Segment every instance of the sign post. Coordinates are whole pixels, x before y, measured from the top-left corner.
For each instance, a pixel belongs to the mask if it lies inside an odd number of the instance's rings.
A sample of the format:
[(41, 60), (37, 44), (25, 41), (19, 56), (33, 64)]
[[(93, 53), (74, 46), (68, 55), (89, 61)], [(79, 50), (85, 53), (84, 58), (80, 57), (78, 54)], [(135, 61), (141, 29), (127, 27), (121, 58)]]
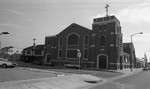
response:
[(78, 53), (77, 54), (79, 61), (79, 71), (81, 66), (80, 65), (80, 64), (81, 52), (78, 48), (77, 51)]

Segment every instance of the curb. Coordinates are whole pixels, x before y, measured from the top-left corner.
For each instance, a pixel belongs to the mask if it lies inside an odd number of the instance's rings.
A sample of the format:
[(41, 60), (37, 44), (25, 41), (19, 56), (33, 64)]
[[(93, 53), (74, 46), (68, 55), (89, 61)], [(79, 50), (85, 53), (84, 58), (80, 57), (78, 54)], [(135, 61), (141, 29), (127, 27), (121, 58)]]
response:
[(140, 70), (136, 70), (132, 72), (125, 74), (115, 77), (109, 78), (108, 80), (112, 81), (122, 78), (133, 75), (137, 73), (142, 72), (141, 68)]

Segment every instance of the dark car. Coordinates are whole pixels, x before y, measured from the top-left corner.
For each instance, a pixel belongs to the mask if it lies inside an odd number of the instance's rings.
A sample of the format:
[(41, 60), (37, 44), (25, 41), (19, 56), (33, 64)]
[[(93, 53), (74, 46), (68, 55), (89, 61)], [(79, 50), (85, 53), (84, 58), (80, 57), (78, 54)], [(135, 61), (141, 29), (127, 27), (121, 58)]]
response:
[(149, 70), (148, 67), (144, 67), (143, 70), (144, 71), (148, 71)]

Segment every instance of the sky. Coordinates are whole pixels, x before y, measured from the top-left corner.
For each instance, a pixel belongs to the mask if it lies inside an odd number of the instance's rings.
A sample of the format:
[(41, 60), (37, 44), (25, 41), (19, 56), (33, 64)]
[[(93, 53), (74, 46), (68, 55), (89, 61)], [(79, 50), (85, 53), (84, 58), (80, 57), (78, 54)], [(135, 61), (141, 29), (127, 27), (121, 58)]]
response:
[(143, 34), (138, 34), (134, 36), (133, 37), (133, 41), (136, 53), (137, 58), (142, 58), (145, 52), (147, 54), (149, 61), (150, 59), (150, 26), (150, 0), (0, 0), (0, 32), (4, 32), (6, 31), (10, 33), (11, 34), (5, 35), (1, 35), (0, 38), (2, 46), (2, 47), (11, 46), (16, 47), (14, 48), (22, 49), (27, 47), (33, 45), (33, 40), (35, 37), (36, 41), (35, 40), (36, 44), (44, 44), (45, 40), (45, 36), (49, 36), (58, 34), (60, 32), (73, 23), (76, 23), (90, 29), (92, 28), (93, 18), (100, 17), (104, 17), (106, 12), (105, 7), (106, 3), (108, 3), (110, 7), (109, 8), (109, 15), (114, 15), (118, 18), (121, 23), (122, 30), (123, 36), (123, 42), (131, 42), (131, 38), (130, 36), (136, 33), (143, 32)]

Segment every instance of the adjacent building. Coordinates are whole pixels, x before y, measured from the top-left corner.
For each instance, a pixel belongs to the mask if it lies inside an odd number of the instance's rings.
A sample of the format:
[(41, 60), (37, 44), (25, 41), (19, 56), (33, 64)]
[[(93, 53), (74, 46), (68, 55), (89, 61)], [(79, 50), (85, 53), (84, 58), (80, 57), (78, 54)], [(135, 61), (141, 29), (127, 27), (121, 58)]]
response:
[(130, 56), (130, 68), (136, 68), (136, 64), (137, 60), (136, 61), (135, 49), (133, 43), (123, 43), (123, 50), (124, 52), (129, 54)]
[(41, 64), (43, 63), (44, 49), (44, 45), (34, 45), (36, 46), (31, 46), (24, 49), (23, 48), (23, 53), (22, 58), (23, 56), (23, 61), (30, 62), (34, 63)]
[(5, 47), (1, 49), (0, 57), (5, 58), (6, 58), (12, 61), (16, 61), (21, 59), (22, 51), (22, 49), (18, 48), (16, 48), (11, 46), (9, 47)]

